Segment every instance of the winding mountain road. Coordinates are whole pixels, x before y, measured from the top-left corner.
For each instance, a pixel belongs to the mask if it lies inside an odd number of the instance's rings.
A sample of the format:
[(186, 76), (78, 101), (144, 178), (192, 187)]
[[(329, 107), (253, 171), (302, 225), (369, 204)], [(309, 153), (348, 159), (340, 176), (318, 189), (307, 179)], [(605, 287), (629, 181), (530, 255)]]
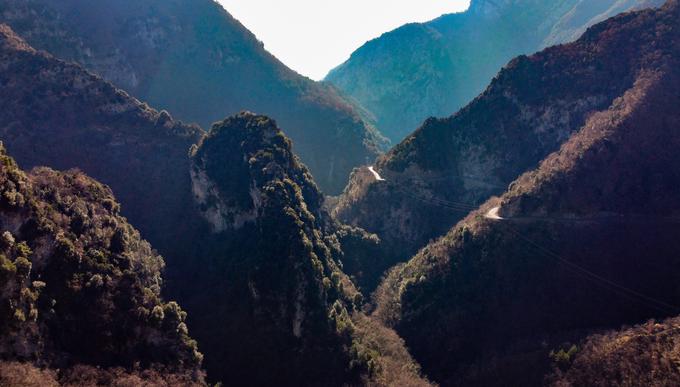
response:
[(500, 207), (498, 206), (491, 209), (485, 214), (485, 218), (492, 220), (500, 221), (501, 220), (505, 220), (499, 215)]
[(385, 179), (381, 177), (379, 173), (376, 170), (375, 172), (374, 166), (369, 166), (368, 168), (369, 170), (373, 175), (377, 181), (385, 181)]

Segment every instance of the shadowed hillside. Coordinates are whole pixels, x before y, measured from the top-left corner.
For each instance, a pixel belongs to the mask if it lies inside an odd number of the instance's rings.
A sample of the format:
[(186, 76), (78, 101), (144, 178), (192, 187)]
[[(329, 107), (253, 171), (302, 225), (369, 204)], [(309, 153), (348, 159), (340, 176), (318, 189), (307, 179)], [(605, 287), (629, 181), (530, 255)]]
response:
[[(6, 108), (0, 118), (0, 134), (10, 148), (29, 165), (76, 166), (101, 179), (120, 194), (124, 213), (142, 225), (141, 230), (168, 259), (166, 293), (181, 302), (189, 313), (187, 323), (203, 349), (208, 380), (240, 385), (323, 385), (366, 384), (389, 385), (397, 380), (411, 385), (429, 385), (419, 374), (419, 368), (394, 332), (362, 314), (363, 297), (342, 270), (342, 260), (352, 261), (354, 255), (379, 242), (362, 230), (336, 224), (322, 208), (323, 197), (307, 169), (293, 153), (291, 142), (270, 118), (245, 112), (217, 123), (209, 133), (174, 122), (167, 112), (156, 112), (77, 65), (66, 63), (31, 48), (4, 25), (0, 30), (0, 81), (4, 85), (0, 101)], [(7, 373), (38, 372), (8, 363)], [(100, 377), (115, 378), (121, 370), (113, 369)]]
[(275, 117), (295, 143), (295, 149), (310, 168), (323, 189), (332, 194), (340, 193), (352, 168), (375, 158), (383, 140), (331, 86), (314, 82), (295, 73), (265, 51), (261, 42), (213, 0), (173, 0), (113, 1), (66, 0), (58, 1), (36, 0), (1, 0), (0, 5), (0, 22), (8, 24), (34, 47), (46, 50), (60, 58), (75, 61), (151, 105), (168, 110), (182, 120), (196, 122), (207, 128), (214, 122), (244, 109)]
[[(394, 248), (390, 263), (399, 262), (445, 232), (469, 212), (491, 196), (502, 193), (519, 174), (536, 167), (542, 159), (555, 150), (586, 122), (594, 112), (605, 110), (633, 84), (641, 68), (657, 69), (660, 64), (657, 53), (675, 54), (672, 40), (659, 38), (653, 34), (639, 34), (631, 27), (613, 34), (611, 21), (593, 27), (578, 41), (568, 45), (552, 47), (529, 57), (521, 56), (513, 60), (501, 71), (486, 90), (470, 104), (451, 117), (439, 119), (429, 119), (415, 132), (378, 161), (376, 167), (386, 181), (377, 181), (361, 169), (355, 172), (335, 211), (338, 219), (377, 234), (385, 244)], [(620, 22), (631, 18), (630, 14), (613, 18)]]
[(168, 113), (154, 110), (98, 77), (73, 64), (61, 61), (45, 53), (34, 50), (18, 37), (7, 26), (0, 26), (0, 117), (0, 137), (19, 163), (29, 168), (46, 165), (60, 170), (79, 168), (105, 184), (111, 186), (124, 207), (124, 215), (130, 219), (154, 245), (165, 251), (175, 247), (176, 235), (183, 233), (185, 221), (191, 219), (193, 209), (185, 205), (192, 200), (188, 153), (190, 148), (204, 133), (200, 128), (181, 124), (173, 120)]
[[(676, 316), (680, 311), (677, 285), (680, 223), (676, 215), (680, 161), (675, 150), (680, 142), (680, 116), (678, 112), (680, 77), (677, 38), (680, 9), (677, 1), (669, 1), (661, 11), (646, 11), (612, 19), (589, 32), (580, 42), (590, 42), (601, 50), (625, 37), (639, 37), (654, 55), (640, 58), (646, 66), (635, 73), (635, 83), (606, 109), (590, 115), (585, 124), (559, 150), (545, 159), (536, 170), (520, 176), (500, 198), (492, 199), (464, 219), (444, 237), (423, 249), (411, 261), (394, 269), (377, 293), (377, 316), (396, 328), (428, 375), (446, 385), (490, 385), (504, 379), (518, 385), (538, 384), (549, 370), (549, 352), (567, 341), (576, 342), (593, 330), (643, 321), (649, 318)], [(635, 44), (626, 44), (626, 50), (636, 51)], [(558, 49), (575, 50), (579, 44)]]
[(555, 372), (549, 380), (552, 386), (565, 387), (585, 385), (611, 386), (634, 385), (647, 385), (672, 386), (680, 383), (680, 374), (674, 364), (679, 355), (678, 353), (680, 334), (678, 317), (660, 322), (651, 321), (634, 327), (592, 335), (582, 343), (574, 344), (568, 349), (552, 353), (555, 360)]
[(204, 139), (192, 152), (192, 177), (195, 199), (210, 229), (195, 235), (199, 269), (189, 269), (196, 275), (184, 286), (183, 301), (202, 318), (193, 320), (199, 342), (205, 343), (206, 367), (214, 377), (226, 381), (259, 385), (272, 385), (283, 379), (289, 385), (341, 385), (348, 383), (402, 379), (419, 386), (427, 383), (418, 377), (418, 368), (393, 333), (360, 313), (363, 297), (342, 270), (340, 260), (345, 258), (344, 244), (351, 240), (361, 245), (364, 235), (344, 236), (322, 207), (323, 198), (307, 170), (292, 153), (290, 142), (271, 119), (245, 112), (216, 124)]
[[(79, 384), (88, 378), (105, 380), (109, 373), (133, 380), (174, 385), (204, 385), (200, 365), (203, 356), (197, 350), (196, 343), (188, 335), (185, 312), (174, 302), (164, 302), (161, 297), (161, 271), (165, 263), (119, 213), (120, 207), (108, 188), (77, 171), (62, 173), (40, 167), (27, 174), (21, 171), (0, 145), (0, 326), (0, 385), (54, 385), (58, 382)], [(32, 370), (34, 366), (55, 370), (42, 372)]]

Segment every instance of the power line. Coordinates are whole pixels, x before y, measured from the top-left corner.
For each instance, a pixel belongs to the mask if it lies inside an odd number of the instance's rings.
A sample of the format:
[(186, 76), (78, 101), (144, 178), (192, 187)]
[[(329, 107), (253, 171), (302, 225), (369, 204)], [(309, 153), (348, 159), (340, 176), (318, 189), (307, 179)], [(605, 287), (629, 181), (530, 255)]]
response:
[(650, 296), (644, 294), (608, 279), (589, 270), (565, 258), (549, 249), (544, 247), (516, 231), (511, 225), (506, 228), (513, 234), (547, 255), (563, 263), (573, 270), (584, 275), (585, 277), (597, 282), (598, 281), (610, 287), (610, 290), (616, 290), (635, 297), (642, 301), (647, 302), (647, 305), (660, 311), (676, 313), (680, 311), (680, 307), (668, 303)]
[(433, 206), (447, 209), (456, 212), (470, 213), (479, 207), (463, 203), (443, 200), (444, 199), (432, 198), (426, 198), (397, 186), (395, 188), (407, 196)]
[[(669, 312), (676, 313), (680, 311), (680, 307), (665, 302), (622, 285), (589, 270), (565, 258), (549, 249), (542, 246), (518, 232), (513, 227), (508, 225), (507, 229), (516, 236), (540, 251), (564, 264), (573, 271), (580, 274), (585, 277), (626, 298), (644, 302), (646, 305), (663, 312)], [(422, 201), (431, 205), (459, 212), (470, 212), (480, 208), (471, 204), (435, 198), (424, 198), (402, 188), (398, 185), (394, 185), (396, 189), (417, 200)], [(580, 219), (564, 218), (563, 220), (575, 221), (582, 220), (598, 220), (598, 218), (584, 218)], [(556, 220), (556, 218), (525, 218), (536, 220)], [(672, 218), (668, 218), (668, 220), (679, 220)], [(512, 220), (511, 217), (505, 220)]]
[[(519, 238), (550, 257), (564, 264), (567, 268), (600, 286), (629, 300), (641, 302), (649, 307), (665, 313), (677, 314), (680, 309), (679, 307), (640, 292), (613, 281), (596, 273), (565, 258), (549, 249), (544, 247), (523, 235), (509, 225), (508, 230)], [(436, 206), (457, 212), (471, 212), (478, 209), (479, 206), (457, 201), (453, 201), (437, 198), (424, 198), (403, 188), (399, 185), (394, 185), (395, 188), (408, 196), (433, 206)], [(621, 216), (610, 215), (601, 217), (576, 218), (527, 217), (522, 219), (539, 221), (543, 220), (548, 221), (567, 221), (571, 222), (580, 221), (598, 221), (606, 218), (610, 219), (614, 218), (622, 220)], [(680, 218), (674, 217), (657, 218), (664, 221), (675, 222), (680, 221)], [(512, 221), (512, 218), (505, 219)]]
[[(463, 180), (469, 180), (478, 182), (491, 188), (497, 188), (505, 190), (509, 186), (496, 183), (489, 180), (487, 176), (468, 174), (453, 173), (438, 176), (426, 177), (421, 176), (403, 177), (394, 180), (402, 180), (424, 182), (432, 182), (443, 181), (451, 179), (459, 178)], [(389, 176), (390, 172), (385, 175)]]

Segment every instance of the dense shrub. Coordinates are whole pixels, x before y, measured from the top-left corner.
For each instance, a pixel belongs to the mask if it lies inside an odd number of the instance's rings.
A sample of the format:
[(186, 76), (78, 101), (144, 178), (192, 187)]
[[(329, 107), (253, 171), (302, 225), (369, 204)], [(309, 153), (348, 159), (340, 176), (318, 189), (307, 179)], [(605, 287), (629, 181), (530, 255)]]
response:
[(675, 318), (660, 322), (652, 321), (635, 327), (591, 335), (583, 343), (578, 351), (571, 355), (568, 363), (561, 361), (556, 363), (554, 373), (546, 380), (552, 385), (558, 387), (583, 386), (672, 386), (680, 384), (680, 372), (676, 364), (679, 355), (680, 337), (679, 320)]
[[(160, 296), (162, 260), (119, 213), (111, 192), (108, 188), (77, 171), (61, 173), (45, 168), (38, 168), (28, 175), (21, 171), (1, 147), (0, 188), (0, 274), (3, 280), (0, 295), (0, 355), (4, 358), (38, 362), (65, 368), (80, 363), (103, 367), (164, 367), (171, 371), (184, 373), (197, 383), (201, 377), (199, 370), (202, 356), (197, 350), (196, 344), (188, 335), (184, 322), (186, 315), (176, 303), (165, 303)], [(159, 320), (150, 312), (156, 308), (162, 308), (166, 315)]]

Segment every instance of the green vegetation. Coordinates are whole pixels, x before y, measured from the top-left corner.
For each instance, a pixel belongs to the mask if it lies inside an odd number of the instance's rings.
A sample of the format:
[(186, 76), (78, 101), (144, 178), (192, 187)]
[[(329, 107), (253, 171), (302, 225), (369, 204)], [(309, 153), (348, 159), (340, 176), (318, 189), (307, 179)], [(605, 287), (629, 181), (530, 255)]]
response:
[(572, 345), (566, 350), (560, 347), (559, 351), (552, 350), (549, 354), (549, 356), (556, 366), (560, 368), (566, 368), (570, 366), (573, 361), (575, 356), (578, 352), (578, 348), (576, 345)]
[[(335, 212), (354, 226), (340, 224), (330, 216), (310, 172), (293, 153), (293, 144), (271, 118), (245, 112), (217, 122), (209, 132), (174, 121), (167, 111), (155, 111), (79, 67), (33, 50), (6, 27), (0, 27), (0, 97), (7, 107), (0, 114), (0, 135), (28, 166), (82, 167), (121, 194), (123, 206), (116, 203), (110, 189), (75, 170), (59, 173), (43, 167), (26, 174), (2, 151), (0, 167), (0, 384), (48, 385), (109, 383), (190, 385), (203, 383), (202, 363), (211, 381), (237, 385), (426, 386), (418, 362), (429, 377), (445, 385), (540, 384), (548, 371), (556, 382), (578, 383), (599, 370), (624, 384), (655, 383), (645, 370), (673, 377), (674, 341), (652, 326), (599, 339), (592, 330), (678, 313), (672, 306), (679, 304), (677, 223), (647, 221), (666, 217), (669, 208), (678, 208), (678, 116), (678, 2), (660, 11), (624, 16), (591, 29), (580, 42), (514, 60), (476, 101), (449, 119), (432, 119), (376, 164), (385, 181), (357, 169)], [(501, 190), (522, 171), (529, 169), (505, 193), (466, 217), (444, 237), (427, 245), (410, 262), (391, 268), (368, 305), (366, 301), (386, 269), (450, 227), (471, 208)], [(225, 16), (198, 5), (190, 17), (206, 18), (206, 30), (190, 31), (215, 42)], [(147, 20), (153, 43), (165, 47), (166, 13), (186, 3), (158, 4), (159, 20)], [(320, 103), (342, 110), (336, 99), (292, 79), (287, 84), (312, 105)], [(169, 78), (192, 56), (170, 52), (155, 69)], [(111, 20), (128, 20), (129, 10), (109, 2), (83, 6), (93, 12), (109, 5)], [(163, 286), (164, 261), (121, 214), (128, 215), (169, 259)], [(33, 24), (23, 26), (34, 40), (55, 36)], [(617, 376), (609, 348), (630, 368)], [(505, 221), (485, 219), (486, 211), (499, 205)], [(279, 100), (292, 106), (290, 115), (303, 116), (283, 91)], [(344, 131), (333, 116), (324, 121)], [(215, 89), (206, 89), (205, 98), (213, 100)], [(138, 4), (141, 15), (151, 1)], [(207, 56), (220, 64), (226, 57)], [(539, 18), (529, 10), (521, 17)]]
[[(75, 65), (33, 50), (5, 26), (0, 27), (0, 55), (5, 65), (0, 71), (0, 98), (8, 104), (0, 116), (0, 134), (25, 166), (47, 165), (64, 169), (76, 166), (111, 186), (123, 205), (115, 203), (107, 186), (89, 181), (80, 171), (61, 174), (38, 167), (27, 192), (10, 183), (1, 195), (10, 205), (26, 205), (37, 196), (52, 204), (38, 207), (53, 222), (46, 222), (56, 260), (47, 267), (37, 265), (46, 250), (12, 228), (10, 237), (32, 249), (30, 274), (41, 276), (26, 293), (18, 292), (9, 317), (27, 320), (47, 318), (51, 336), (55, 334), (71, 362), (101, 365), (101, 380), (117, 377), (144, 377), (121, 362), (137, 362), (152, 381), (156, 371), (171, 378), (185, 374), (200, 358), (187, 332), (198, 340), (210, 381), (239, 384), (270, 384), (283, 380), (291, 384), (343, 385), (371, 377), (361, 362), (352, 361), (353, 334), (347, 317), (359, 312), (364, 298), (342, 270), (341, 259), (353, 260), (343, 250), (338, 226), (322, 208), (323, 197), (307, 170), (292, 152), (292, 144), (270, 118), (244, 113), (218, 123), (206, 137), (199, 128), (173, 121), (167, 112), (158, 112)], [(162, 263), (119, 214), (127, 216), (166, 258), (164, 296), (179, 300), (188, 315), (160, 299)], [(77, 377), (77, 365), (58, 374), (59, 382)], [(19, 258), (5, 253), (9, 275)], [(86, 317), (85, 328), (61, 322)], [(98, 374), (86, 367), (84, 381)], [(31, 309), (32, 295), (38, 293), (37, 307)], [(29, 227), (21, 233), (38, 232)], [(175, 371), (178, 362), (186, 367)]]
[[(190, 324), (206, 356), (206, 367), (211, 378), (225, 382), (270, 385), (282, 380), (289, 384), (334, 386), (359, 383), (363, 379), (377, 381), (381, 373), (373, 367), (385, 349), (375, 345), (372, 351), (357, 351), (357, 329), (354, 321), (363, 306), (363, 296), (343, 271), (342, 261), (349, 253), (344, 250), (347, 230), (333, 222), (322, 205), (323, 198), (307, 169), (292, 152), (291, 143), (270, 118), (249, 113), (243, 113), (220, 121), (191, 153), (192, 168), (197, 204), (208, 228), (195, 231), (196, 255), (202, 259), (192, 264), (211, 269), (192, 271), (194, 281), (183, 284), (183, 303), (190, 311)], [(414, 380), (420, 378), (415, 370), (411, 375)], [(361, 230), (352, 230), (360, 236)]]
[[(484, 102), (491, 111), (504, 104), (503, 98), (484, 101), (492, 92), (502, 96), (519, 86), (524, 97), (542, 95), (543, 106), (548, 109), (555, 94), (602, 91), (620, 80), (611, 78), (611, 72), (628, 74), (630, 87), (597, 113), (591, 113), (558, 150), (544, 159), (537, 168), (517, 178), (500, 198), (493, 198), (463, 219), (443, 237), (428, 245), (407, 263), (393, 268), (376, 293), (376, 316), (399, 333), (427, 375), (441, 384), (474, 385), (497, 385), (499, 379), (514, 385), (540, 385), (555, 359), (565, 370), (592, 351), (583, 346), (558, 348), (564, 342), (577, 343), (595, 330), (677, 315), (678, 309), (678, 225), (667, 209), (676, 207), (680, 192), (677, 184), (680, 159), (675, 149), (679, 141), (677, 128), (680, 124), (678, 88), (680, 84), (677, 28), (680, 6), (674, 0), (660, 10), (646, 11), (612, 19), (593, 28), (578, 43), (549, 49), (530, 58), (519, 58), (476, 103)], [(603, 342), (600, 356), (607, 360), (595, 364), (614, 374), (621, 372), (611, 385), (647, 385), (664, 377), (641, 370), (662, 369), (662, 363), (628, 369), (604, 362), (614, 359)], [(583, 78), (590, 70), (579, 65), (595, 60), (603, 71), (587, 85), (576, 79), (569, 88), (545, 87), (551, 79), (564, 81), (566, 74), (577, 73)], [(642, 349), (640, 364), (667, 350), (649, 346)], [(525, 85), (513, 83), (523, 75), (538, 76), (542, 81)], [(499, 206), (504, 220), (486, 219), (485, 214)], [(407, 149), (421, 153), (422, 132)], [(527, 65), (526, 69), (554, 69), (546, 73), (517, 71)], [(588, 378), (580, 378), (573, 385), (589, 385)], [(592, 377), (596, 371), (588, 371), (595, 382), (607, 378)], [(675, 372), (663, 369), (672, 381)], [(511, 120), (504, 123), (506, 129), (516, 124)], [(464, 118), (465, 109), (454, 120)], [(550, 348), (557, 348), (551, 359)]]
[[(119, 213), (109, 189), (78, 172), (58, 173), (46, 168), (38, 168), (28, 175), (21, 171), (1, 146), (0, 189), (2, 193), (0, 201), (0, 279), (0, 354), (3, 359), (34, 362), (47, 367), (69, 368), (81, 365), (96, 367), (126, 369), (133, 374), (146, 370), (163, 370), (174, 373), (188, 384), (202, 384), (200, 365), (202, 357), (184, 325), (186, 315), (176, 303), (164, 303), (160, 295), (162, 260)], [(53, 378), (47, 384), (57, 383), (54, 375), (26, 373), (16, 371), (31, 365), (1, 364), (0, 381), (11, 381), (24, 375), (21, 385), (31, 384), (34, 378)], [(158, 320), (148, 310), (165, 312)], [(91, 375), (108, 372), (92, 368)]]

